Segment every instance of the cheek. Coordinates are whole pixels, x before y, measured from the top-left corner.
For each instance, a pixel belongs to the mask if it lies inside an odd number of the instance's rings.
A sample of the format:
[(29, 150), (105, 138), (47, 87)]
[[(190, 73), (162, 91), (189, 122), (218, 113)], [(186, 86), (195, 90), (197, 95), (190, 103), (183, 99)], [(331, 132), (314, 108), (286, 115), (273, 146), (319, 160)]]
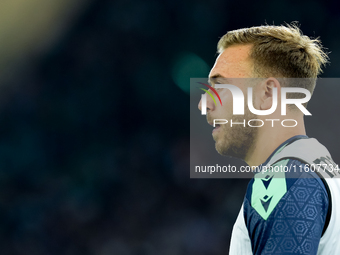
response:
[(232, 105), (233, 99), (232, 93), (228, 89), (224, 89), (220, 91), (218, 91), (218, 92), (222, 102), (222, 106), (224, 107), (226, 105)]
[(224, 112), (223, 113), (223, 114), (227, 114), (231, 116), (233, 112), (233, 96), (230, 90), (226, 89), (221, 92), (219, 92), (220, 97), (222, 102), (222, 107), (218, 101), (219, 108), (220, 106), (220, 111)]
[(261, 97), (262, 93), (260, 89), (259, 91), (256, 87), (253, 89), (251, 94), (248, 94), (248, 90), (245, 99), (245, 103), (248, 110), (249, 110), (248, 103), (248, 97), (252, 98), (251, 99), (251, 103), (253, 107), (257, 110), (261, 110), (261, 105), (263, 102), (261, 101)]

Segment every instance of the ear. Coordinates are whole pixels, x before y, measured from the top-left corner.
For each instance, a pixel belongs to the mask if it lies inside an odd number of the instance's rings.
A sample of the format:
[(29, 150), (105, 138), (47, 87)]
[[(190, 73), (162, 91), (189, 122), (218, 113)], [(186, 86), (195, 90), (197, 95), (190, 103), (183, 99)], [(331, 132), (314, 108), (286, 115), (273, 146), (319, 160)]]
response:
[(266, 79), (262, 84), (261, 82), (261, 102), (260, 109), (263, 110), (267, 110), (271, 108), (273, 103), (274, 88), (276, 88), (277, 92), (276, 93), (278, 98), (281, 92), (281, 86), (279, 81), (275, 78), (269, 77), (271, 78)]

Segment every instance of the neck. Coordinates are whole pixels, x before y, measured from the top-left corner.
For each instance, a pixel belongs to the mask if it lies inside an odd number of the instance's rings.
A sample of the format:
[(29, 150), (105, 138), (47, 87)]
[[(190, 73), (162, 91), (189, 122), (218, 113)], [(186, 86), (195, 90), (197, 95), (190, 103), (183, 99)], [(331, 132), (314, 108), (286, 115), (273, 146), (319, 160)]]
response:
[(268, 158), (277, 147), (285, 141), (294, 136), (299, 135), (306, 135), (305, 127), (304, 125), (303, 116), (295, 116), (291, 118), (287, 117), (287, 119), (294, 119), (298, 122), (297, 126), (293, 127), (282, 127), (281, 122), (277, 121), (274, 123), (274, 127), (271, 126), (271, 122), (267, 121), (265, 125), (260, 128), (259, 129), (255, 142), (249, 151), (245, 160), (248, 165), (252, 167), (258, 166), (267, 160)]

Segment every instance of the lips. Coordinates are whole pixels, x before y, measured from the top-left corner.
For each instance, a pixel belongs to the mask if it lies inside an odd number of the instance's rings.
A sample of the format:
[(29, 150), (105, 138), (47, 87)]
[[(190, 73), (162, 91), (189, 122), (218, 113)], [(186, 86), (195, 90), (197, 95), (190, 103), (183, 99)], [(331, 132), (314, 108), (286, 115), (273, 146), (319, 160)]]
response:
[(219, 129), (220, 129), (220, 124), (216, 124), (215, 127), (212, 132), (214, 133), (215, 132)]
[[(215, 127), (212, 132), (214, 133), (215, 132), (220, 128), (220, 124), (215, 124)], [(214, 126), (213, 123), (213, 122), (208, 121), (208, 124), (212, 126)]]

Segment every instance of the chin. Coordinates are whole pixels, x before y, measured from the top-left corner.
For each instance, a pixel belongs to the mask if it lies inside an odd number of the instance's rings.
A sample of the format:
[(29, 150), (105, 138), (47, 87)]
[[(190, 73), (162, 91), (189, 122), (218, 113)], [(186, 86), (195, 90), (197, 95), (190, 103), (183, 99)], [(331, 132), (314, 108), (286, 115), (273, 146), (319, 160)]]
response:
[(247, 128), (234, 126), (236, 127), (228, 130), (224, 128), (222, 129), (213, 137), (215, 141), (215, 147), (218, 153), (223, 156), (228, 156), (238, 158), (244, 161), (254, 143), (258, 130), (253, 128)]
[(225, 156), (230, 156), (231, 149), (229, 145), (225, 143), (224, 144), (220, 141), (218, 142), (216, 142), (215, 147), (216, 150), (220, 155)]
[(237, 158), (244, 160), (246, 156), (248, 151), (248, 147), (242, 145), (237, 143), (233, 144), (228, 143), (224, 143), (224, 144), (220, 141), (218, 142), (216, 142), (215, 146), (216, 150), (220, 155), (225, 156)]
[(224, 153), (223, 147), (222, 149), (221, 146), (217, 145), (219, 144), (217, 142), (215, 145), (216, 152), (217, 151), (220, 155), (225, 156)]

